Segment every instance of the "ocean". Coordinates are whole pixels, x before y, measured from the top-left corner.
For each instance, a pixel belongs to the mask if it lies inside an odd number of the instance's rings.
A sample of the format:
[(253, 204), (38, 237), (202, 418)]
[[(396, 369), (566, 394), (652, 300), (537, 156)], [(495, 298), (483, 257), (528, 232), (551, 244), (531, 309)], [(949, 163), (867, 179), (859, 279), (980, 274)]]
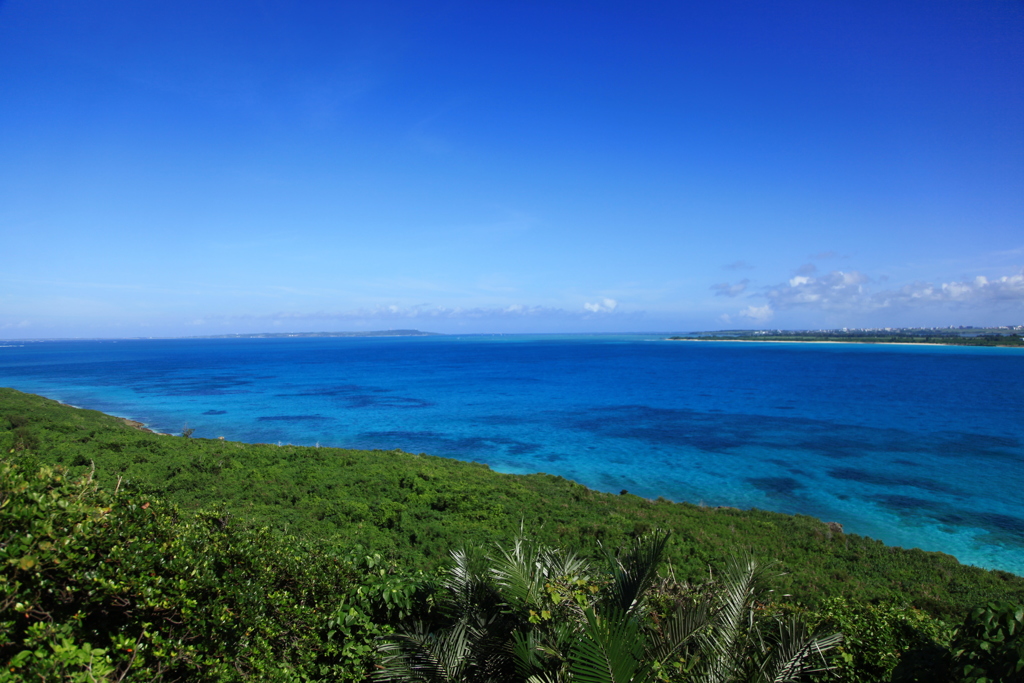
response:
[(1024, 349), (844, 344), (674, 342), (655, 335), (492, 336), (217, 339), (9, 342), (0, 343), (0, 385), (137, 420), (158, 431), (179, 434), (186, 425), (196, 436), (255, 442), (402, 450), (484, 462), (499, 472), (556, 474), (600, 490), (716, 506), (753, 507), (841, 522), (846, 532), (871, 536), (889, 544), (946, 552), (969, 564), (1024, 573)]

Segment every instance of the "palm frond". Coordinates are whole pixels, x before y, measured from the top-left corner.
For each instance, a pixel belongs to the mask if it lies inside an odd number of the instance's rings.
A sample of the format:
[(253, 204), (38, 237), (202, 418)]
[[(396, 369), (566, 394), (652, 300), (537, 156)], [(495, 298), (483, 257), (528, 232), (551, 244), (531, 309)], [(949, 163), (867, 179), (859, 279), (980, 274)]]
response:
[(465, 620), (461, 620), (445, 631), (433, 632), (424, 630), (421, 624), (417, 624), (414, 633), (390, 635), (387, 641), (378, 646), (378, 652), (383, 655), (382, 669), (374, 674), (374, 679), (378, 681), (440, 683), (452, 683), (465, 680), (467, 667), (471, 661), (469, 654), (471, 647), (468, 624)]
[(711, 627), (699, 633), (698, 638), (703, 676), (710, 683), (725, 683), (735, 679), (744, 666), (744, 661), (751, 652), (762, 652), (764, 648), (759, 632), (754, 626), (752, 603), (762, 583), (766, 569), (750, 556), (731, 559), (727, 564), (722, 583), (717, 589), (718, 605)]
[(655, 661), (664, 662), (678, 655), (697, 635), (711, 627), (714, 614), (714, 596), (710, 593), (704, 593), (693, 600), (679, 603), (674, 612), (661, 622), (649, 637), (648, 654)]
[(592, 571), (589, 561), (573, 552), (559, 549), (550, 549), (545, 554), (545, 560), (549, 568), (549, 575), (556, 578), (567, 579), (571, 581), (590, 578)]
[(560, 657), (541, 642), (541, 636), (535, 629), (526, 631), (518, 631), (513, 634), (513, 641), (511, 647), (511, 652), (516, 672), (521, 680), (527, 680), (533, 678), (557, 678), (556, 672), (560, 668), (562, 661)]
[(457, 615), (461, 615), (471, 610), (475, 602), (481, 581), (472, 567), (472, 559), (465, 548), (450, 551), (454, 562), (442, 584), (446, 591), (449, 611)]
[(624, 555), (618, 559), (608, 555), (612, 570), (612, 582), (607, 607), (624, 611), (631, 614), (642, 607), (643, 598), (657, 576), (657, 569), (665, 549), (670, 532), (658, 530), (636, 540)]
[(535, 607), (542, 601), (545, 585), (549, 580), (566, 578), (573, 581), (589, 577), (590, 571), (589, 563), (574, 553), (544, 547), (534, 543), (520, 535), (514, 539), (512, 545), (507, 547), (499, 546), (497, 556), (489, 558), (492, 564), (489, 574), (508, 602), (519, 607)]
[(773, 642), (770, 656), (766, 658), (756, 673), (755, 679), (756, 683), (796, 683), (804, 674), (825, 672), (832, 668), (825, 656), (826, 652), (842, 643), (843, 639), (842, 634), (836, 633), (825, 636), (813, 637), (805, 625), (793, 618), (779, 624), (779, 631)]
[(581, 630), (578, 623), (571, 620), (547, 622), (543, 628), (534, 627), (513, 633), (512, 638), (511, 653), (518, 680), (536, 683), (568, 683), (572, 680), (567, 664), (571, 650), (579, 640)]
[(587, 609), (584, 614), (586, 622), (582, 634), (570, 653), (570, 670), (573, 680), (579, 683), (642, 683), (651, 679), (653, 670), (652, 664), (645, 656), (645, 641), (638, 622), (625, 611), (612, 608), (607, 610), (600, 616), (592, 609)]
[(499, 556), (491, 558), (493, 564), (490, 570), (490, 574), (508, 600), (523, 606), (533, 606), (539, 603), (547, 573), (547, 567), (542, 549), (518, 535), (510, 547), (499, 547)]

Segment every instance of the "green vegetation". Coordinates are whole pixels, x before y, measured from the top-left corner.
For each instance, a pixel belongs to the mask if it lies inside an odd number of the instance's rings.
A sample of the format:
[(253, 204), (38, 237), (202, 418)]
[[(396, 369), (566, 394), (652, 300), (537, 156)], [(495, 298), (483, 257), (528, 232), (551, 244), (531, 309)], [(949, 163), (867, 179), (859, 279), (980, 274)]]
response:
[(955, 673), (968, 683), (986, 683), (992, 681), (1024, 680), (1024, 605), (999, 602), (985, 605), (972, 610), (965, 620), (952, 645)]
[(508, 540), (523, 526), (538, 543), (571, 548), (590, 558), (602, 558), (600, 547), (622, 547), (656, 527), (674, 532), (666, 557), (681, 580), (702, 581), (710, 567), (721, 567), (737, 548), (747, 550), (761, 563), (778, 562), (784, 574), (775, 587), (812, 605), (832, 596), (865, 601), (904, 601), (937, 616), (959, 616), (974, 606), (995, 599), (1024, 599), (1024, 579), (1007, 573), (964, 566), (945, 554), (894, 548), (808, 517), (684, 504), (597, 492), (560, 477), (541, 474), (522, 476), (495, 473), (484, 465), (398, 451), (372, 451), (268, 445), (157, 435), (130, 426), (123, 420), (94, 411), (76, 409), (36, 396), (0, 388), (0, 452), (28, 453), (41, 464), (66, 466), (73, 475), (91, 472), (101, 486), (160, 498), (185, 510), (216, 509), (229, 516), (284, 533), (302, 535), (338, 548), (365, 547), (412, 568), (431, 570), (448, 559), (450, 550), (463, 544), (484, 547)]
[(1024, 347), (1024, 335), (1000, 329), (972, 329), (968, 330), (948, 329), (899, 329), (890, 331), (882, 330), (773, 331), (753, 331), (745, 330), (710, 332), (671, 337), (670, 340), (734, 340), (757, 341), (880, 343), (899, 343), (977, 346)]
[(0, 463), (0, 566), (0, 660), (7, 663), (0, 680), (143, 681), (162, 680), (360, 680), (375, 658), (376, 638), (409, 613), (422, 582), (418, 577), (400, 577), (379, 556), (354, 553), (342, 555), (311, 541), (256, 530), (210, 514), (191, 515), (143, 495), (124, 492), (109, 495), (87, 478), (75, 480), (52, 468), (37, 469)]
[[(733, 643), (755, 639), (777, 653), (779, 623), (846, 636), (831, 662), (846, 680), (938, 680), (934, 662), (981, 681), (1022, 662), (1019, 608), (978, 605), (1024, 605), (1024, 578), (962, 566), (946, 554), (891, 548), (812, 518), (697, 506), (600, 493), (553, 475), (500, 475), (481, 465), (395, 451), (364, 451), (250, 444), (152, 434), (119, 418), (0, 388), (0, 659), (7, 663), (0, 680), (355, 680), (365, 678), (382, 663), (381, 638), (391, 633), (416, 634), (416, 622), (438, 634), (453, 625), (444, 587), (454, 548), (489, 549), (491, 567), (525, 550), (494, 554), (522, 532), (538, 547), (559, 548), (579, 560), (576, 571), (551, 571), (534, 596), (537, 605), (515, 608), (506, 587), (496, 592), (503, 615), (517, 611), (520, 626), (507, 631), (556, 652), (558, 629), (589, 629), (594, 643), (609, 647), (631, 633), (639, 654), (656, 645), (658, 632), (680, 605), (714, 599), (707, 578), (725, 576), (734, 557), (779, 570), (771, 583), (781, 601), (759, 600)], [(657, 553), (663, 568), (643, 615), (619, 622), (605, 602), (625, 559), (604, 576), (587, 568), (607, 559), (604, 548), (631, 548), (660, 528), (671, 533)], [(667, 682), (692, 680), (688, 662), (706, 661), (689, 641), (658, 669), (644, 672)], [(555, 680), (566, 680), (571, 651), (547, 669)]]
[(662, 531), (636, 539), (619, 558), (608, 557), (609, 572), (602, 574), (577, 555), (538, 546), (522, 538), (490, 559), (483, 570), (475, 569), (467, 553), (458, 552), (441, 596), (447, 622), (439, 629), (394, 634), (383, 651), (388, 655), (378, 678), (390, 681), (471, 682), (495, 680), (574, 681), (581, 683), (604, 683), (610, 680), (646, 683), (677, 678), (715, 682), (793, 680), (804, 674), (830, 670), (826, 654), (843, 640), (839, 633), (815, 638), (798, 617), (762, 613), (766, 572), (752, 560), (730, 562), (723, 581), (690, 586), (656, 574), (669, 536)]

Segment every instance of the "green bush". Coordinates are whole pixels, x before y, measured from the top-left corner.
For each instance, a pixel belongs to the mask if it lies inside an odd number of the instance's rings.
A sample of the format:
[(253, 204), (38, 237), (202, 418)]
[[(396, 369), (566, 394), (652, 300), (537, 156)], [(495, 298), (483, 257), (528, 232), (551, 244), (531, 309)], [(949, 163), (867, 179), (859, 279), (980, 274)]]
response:
[(842, 632), (844, 639), (834, 659), (835, 671), (819, 680), (840, 680), (846, 683), (875, 683), (883, 681), (897, 681), (908, 683), (915, 681), (932, 682), (944, 680), (946, 668), (946, 649), (952, 635), (952, 627), (920, 610), (888, 603), (878, 604), (855, 602), (842, 598), (833, 598), (823, 602), (811, 616), (811, 621), (820, 628)]
[(958, 679), (968, 683), (989, 683), (1024, 680), (1024, 605), (1004, 602), (993, 602), (970, 611), (958, 632), (952, 648), (954, 672)]
[[(130, 492), (106, 493), (88, 476), (75, 479), (59, 468), (36, 467), (23, 457), (18, 462), (0, 461), (0, 659), (5, 663), (0, 680), (130, 681), (363, 680), (380, 662), (374, 646), (398, 624), (430, 617), (433, 603), (424, 576), (405, 576), (378, 554), (359, 553), (342, 557), (308, 541), (246, 526), (222, 511), (186, 514), (151, 497)], [(764, 607), (765, 614), (789, 610), (803, 612), (819, 630), (843, 632), (844, 640), (828, 679), (852, 682), (965, 680), (973, 683), (1019, 680), (1024, 669), (1024, 607), (993, 603), (971, 611), (950, 648), (951, 628), (920, 610), (834, 598), (824, 601), (815, 613), (791, 607)], [(530, 623), (544, 624), (565, 600), (553, 584), (545, 584), (546, 608), (531, 613)]]
[(391, 629), (385, 624), (409, 616), (420, 584), (397, 575), (378, 555), (338, 557), (308, 542), (242, 526), (223, 514), (185, 514), (146, 496), (105, 494), (90, 479), (74, 480), (57, 468), (30, 471), (9, 462), (0, 462), (0, 661), (7, 662), (2, 674), (17, 680), (362, 680), (374, 663), (374, 639)]

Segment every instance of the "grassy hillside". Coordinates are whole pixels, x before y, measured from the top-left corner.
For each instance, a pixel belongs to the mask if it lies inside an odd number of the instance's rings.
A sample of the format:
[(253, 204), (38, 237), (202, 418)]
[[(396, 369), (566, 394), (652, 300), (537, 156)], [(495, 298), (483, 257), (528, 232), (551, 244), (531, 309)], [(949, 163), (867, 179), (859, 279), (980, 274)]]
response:
[(278, 534), (206, 513), (189, 513), (142, 493), (106, 491), (88, 477), (69, 477), (61, 467), (24, 467), (0, 458), (0, 675), (0, 681), (63, 681), (79, 683), (119, 683), (163, 681), (364, 681), (380, 660), (375, 652), (378, 639), (416, 608), (417, 616), (428, 612), (423, 603), (424, 577), (407, 574), (373, 555), (336, 553), (313, 540)]
[(669, 559), (678, 578), (700, 579), (738, 549), (749, 549), (758, 558), (777, 561), (787, 574), (776, 582), (777, 589), (810, 606), (837, 595), (857, 600), (908, 603), (939, 616), (959, 616), (969, 607), (997, 598), (1024, 602), (1024, 579), (1008, 573), (963, 566), (949, 555), (888, 547), (878, 541), (843, 532), (817, 519), (752, 510), (719, 509), (596, 492), (563, 478), (541, 474), (525, 476), (498, 474), (483, 465), (403, 452), (263, 445), (158, 435), (141, 430), (118, 418), (7, 389), (0, 389), (0, 452), (25, 464), (63, 465), (78, 473), (94, 470), (94, 478), (104, 489), (156, 496), (183, 509), (207, 509), (238, 522), (303, 536), (340, 551), (362, 546), (410, 568), (432, 568), (447, 558), (449, 549), (463, 545), (484, 546), (508, 538), (522, 525), (535, 539), (548, 544), (575, 547), (592, 556), (627, 543), (631, 538), (657, 527), (673, 530)]

